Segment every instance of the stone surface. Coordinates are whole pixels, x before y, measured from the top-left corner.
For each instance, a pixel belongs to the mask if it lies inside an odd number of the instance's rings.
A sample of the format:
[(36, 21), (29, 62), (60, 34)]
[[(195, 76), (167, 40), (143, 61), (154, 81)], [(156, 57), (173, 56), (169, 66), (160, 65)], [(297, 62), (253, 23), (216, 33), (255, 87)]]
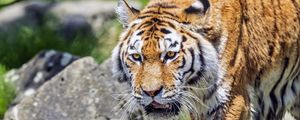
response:
[(105, 21), (112, 18), (114, 15), (114, 9), (117, 4), (116, 1), (110, 1), (88, 0), (74, 1), (52, 2), (48, 2), (37, 0), (33, 1), (26, 1), (20, 2), (2, 9), (0, 12), (0, 32), (8, 32), (17, 30), (21, 27), (28, 26), (32, 26), (49, 25), (53, 27), (68, 39), (75, 37), (76, 34), (83, 32), (83, 34), (92, 33), (97, 33), (101, 28)]
[(113, 108), (117, 105), (118, 101), (112, 96), (128, 91), (127, 84), (125, 83), (120, 83), (116, 80), (112, 79), (111, 69), (111, 65), (110, 61), (107, 61), (103, 64), (99, 66), (94, 60), (93, 58), (87, 57), (78, 60), (73, 63), (66, 68), (56, 76), (46, 83), (33, 95), (22, 100), (21, 103), (11, 108), (6, 114), (4, 120), (104, 120), (113, 119), (117, 120), (121, 117), (117, 112), (112, 112)]
[(47, 81), (49, 80), (71, 63), (79, 58), (78, 56), (75, 56), (65, 52), (61, 52), (53, 50), (46, 50), (39, 53), (27, 63), (23, 65), (20, 69), (15, 69), (8, 72), (5, 77), (6, 80), (11, 82), (15, 84), (18, 95), (14, 102), (14, 104), (16, 104), (24, 98), (24, 97), (29, 96), (34, 93), (37, 89)]

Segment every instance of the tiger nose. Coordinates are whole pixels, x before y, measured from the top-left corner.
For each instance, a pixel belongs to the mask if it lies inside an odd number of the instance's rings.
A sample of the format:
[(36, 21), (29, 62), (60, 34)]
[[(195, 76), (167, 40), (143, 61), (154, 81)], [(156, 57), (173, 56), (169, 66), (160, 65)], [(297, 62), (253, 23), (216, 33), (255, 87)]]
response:
[(161, 88), (155, 90), (149, 91), (147, 91), (143, 90), (144, 93), (148, 96), (153, 97), (157, 96), (160, 92), (162, 92), (163, 87), (159, 87)]

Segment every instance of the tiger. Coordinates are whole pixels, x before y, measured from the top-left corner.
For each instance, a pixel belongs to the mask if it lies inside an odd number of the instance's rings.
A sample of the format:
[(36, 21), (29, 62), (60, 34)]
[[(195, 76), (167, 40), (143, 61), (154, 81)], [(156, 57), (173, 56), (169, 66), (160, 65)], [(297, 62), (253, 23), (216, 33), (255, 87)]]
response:
[(116, 12), (124, 29), (120, 36), (119, 42), (112, 52), (112, 74), (121, 81), (127, 82), (130, 87), (129, 92), (122, 94), (123, 103), (120, 111), (127, 113), (139, 112), (143, 117), (134, 118), (130, 115), (121, 119), (138, 119), (163, 120), (172, 119), (213, 120), (266, 119), (270, 120), (283, 118), (288, 111), (295, 119), (300, 119), (299, 109), (300, 93), (300, 0), (152, 0), (141, 10), (134, 8), (125, 0), (119, 0)]

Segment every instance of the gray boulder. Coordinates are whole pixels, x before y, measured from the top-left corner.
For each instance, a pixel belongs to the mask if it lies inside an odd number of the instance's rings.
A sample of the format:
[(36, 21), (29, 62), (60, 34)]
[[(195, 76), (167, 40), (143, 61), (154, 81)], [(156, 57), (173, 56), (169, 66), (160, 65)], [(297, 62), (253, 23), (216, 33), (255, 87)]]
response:
[(110, 120), (116, 120), (120, 119), (120, 115), (118, 112), (114, 112), (113, 109), (118, 104), (118, 100), (114, 96), (122, 93), (126, 93), (129, 89), (127, 83), (121, 83), (113, 79), (110, 71), (111, 63), (109, 60), (105, 62), (99, 66), (93, 58), (87, 57), (78, 60), (74, 62), (57, 75), (40, 87), (36, 93), (31, 96), (25, 98), (18, 104), (10, 109), (6, 114), (4, 120)]
[(15, 69), (8, 72), (5, 77), (6, 80), (12, 82), (16, 87), (16, 88), (18, 94), (13, 104), (16, 104), (21, 101), (24, 97), (32, 95), (37, 89), (47, 81), (49, 80), (61, 71), (67, 66), (80, 57), (76, 56), (75, 56), (65, 52), (61, 52), (53, 50), (45, 50), (39, 53), (27, 63), (23, 65), (20, 69)]

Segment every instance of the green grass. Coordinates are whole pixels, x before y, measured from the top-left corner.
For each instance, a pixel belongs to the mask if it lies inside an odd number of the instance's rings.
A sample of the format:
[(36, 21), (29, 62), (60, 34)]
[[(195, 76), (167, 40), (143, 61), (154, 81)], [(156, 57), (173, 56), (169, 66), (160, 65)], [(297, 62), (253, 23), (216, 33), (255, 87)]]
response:
[(17, 68), (21, 66), (21, 65), (25, 63), (35, 55), (42, 50), (48, 49), (52, 49), (60, 51), (68, 52), (75, 55), (82, 56), (91, 56), (97, 59), (97, 61), (101, 62), (105, 59), (110, 56), (110, 52), (115, 45), (119, 36), (121, 26), (116, 20), (112, 20), (109, 22), (105, 23), (105, 25), (98, 35), (100, 37), (95, 37), (95, 35), (79, 35), (73, 39), (69, 40), (59, 37), (59, 33), (52, 29), (46, 26), (40, 27), (35, 27), (31, 28), (26, 26), (21, 27), (18, 31), (9, 31), (0, 33), (0, 64), (6, 65), (9, 68)]
[(104, 26), (104, 28), (110, 28), (108, 29), (103, 30), (97, 35), (101, 36), (98, 41), (98, 47), (91, 51), (91, 56), (95, 58), (100, 63), (106, 59), (110, 56), (111, 56), (112, 49), (114, 48), (117, 43), (119, 38), (119, 34), (120, 34), (122, 30), (122, 26), (121, 25), (117, 19), (114, 19), (114, 20), (106, 22)]
[(150, 0), (141, 0), (139, 1), (142, 6), (146, 6), (149, 1)]
[(0, 5), (5, 4), (7, 4), (13, 2), (15, 0), (0, 0)]
[(10, 68), (15, 68), (19, 67), (33, 57), (37, 53), (42, 50), (47, 49), (52, 49), (69, 52), (76, 55), (83, 56), (89, 55), (89, 51), (91, 51), (96, 45), (97, 39), (93, 37), (76, 37), (75, 40), (65, 40), (57, 36), (55, 32), (44, 28), (31, 28), (24, 26), (19, 30), (15, 32), (0, 33), (0, 64), (3, 64)]
[(5, 75), (6, 70), (5, 66), (4, 66), (0, 64), (0, 119), (3, 118), (5, 112), (8, 108), (11, 102), (14, 98), (16, 94), (15, 92), (15, 88), (14, 87), (11, 83), (5, 82), (4, 77), (4, 73)]

